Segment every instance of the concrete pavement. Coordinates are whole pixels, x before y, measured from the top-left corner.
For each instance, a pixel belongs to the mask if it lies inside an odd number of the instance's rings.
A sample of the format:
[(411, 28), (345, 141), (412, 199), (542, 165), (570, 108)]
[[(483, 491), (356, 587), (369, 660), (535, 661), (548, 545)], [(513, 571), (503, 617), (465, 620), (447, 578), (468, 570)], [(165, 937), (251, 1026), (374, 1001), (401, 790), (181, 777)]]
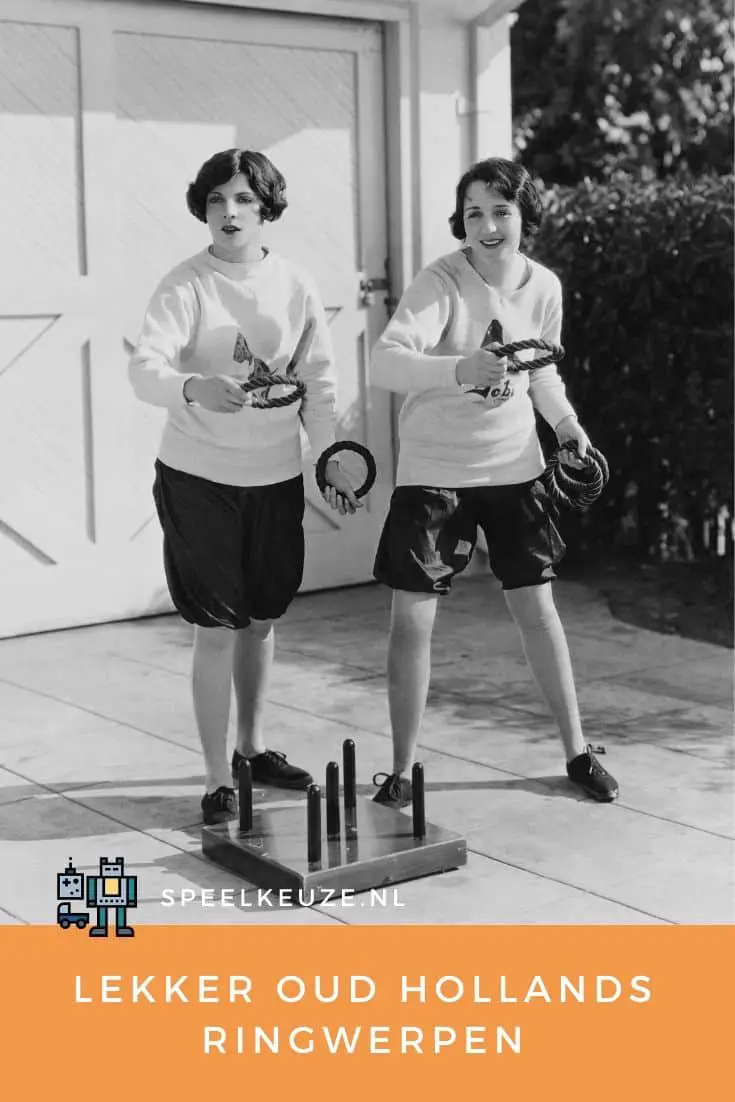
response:
[[(0, 641), (0, 923), (54, 922), (56, 875), (71, 857), (79, 871), (93, 872), (102, 857), (124, 855), (129, 872), (139, 875), (140, 905), (129, 917), (139, 923), (731, 923), (735, 917), (732, 840), (735, 835), (731, 652), (705, 644), (647, 632), (616, 621), (595, 591), (573, 583), (556, 582), (557, 601), (567, 630), (588, 739), (608, 747), (604, 763), (620, 782), (621, 796), (615, 805), (599, 805), (574, 791), (565, 778), (561, 744), (525, 665), (518, 637), (495, 581), (479, 576), (464, 579), (441, 607), (435, 638), (432, 689), (419, 752), (426, 770), (428, 818), (467, 836), (469, 864), (461, 870), (400, 885), (394, 895), (349, 906), (293, 908), (257, 903), (257, 893), (201, 856), (199, 835), (202, 770), (188, 689), (191, 629), (175, 615)], [(390, 594), (379, 586), (299, 596), (280, 627), (268, 713), (269, 744), (322, 778), (326, 761), (339, 758), (344, 737), (357, 740), (359, 792), (372, 793), (371, 775), (391, 767), (384, 671)], [(163, 906), (165, 888), (178, 901), (183, 888), (196, 892), (195, 904)], [(233, 888), (237, 906), (222, 905), (221, 891)], [(214, 905), (201, 906), (202, 890), (211, 888)]]

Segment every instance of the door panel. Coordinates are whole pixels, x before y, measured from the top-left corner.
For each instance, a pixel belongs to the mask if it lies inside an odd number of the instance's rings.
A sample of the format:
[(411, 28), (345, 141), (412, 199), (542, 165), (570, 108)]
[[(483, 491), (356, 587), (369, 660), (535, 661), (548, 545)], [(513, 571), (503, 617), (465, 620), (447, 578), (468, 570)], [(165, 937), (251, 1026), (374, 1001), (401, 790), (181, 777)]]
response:
[(0, 210), (22, 214), (4, 222), (0, 254), (0, 636), (169, 610), (150, 490), (163, 413), (136, 401), (127, 381), (127, 360), (148, 299), (160, 278), (173, 266), (208, 243), (208, 232), (185, 209), (185, 189), (203, 160), (219, 149), (238, 146), (262, 149), (287, 177), (289, 206), (280, 222), (266, 228), (266, 244), (307, 267), (319, 285), (330, 322), (338, 362), (340, 435), (367, 443), (379, 461), (379, 483), (357, 518), (341, 518), (326, 507), (313, 486), (308, 463), (307, 562), (304, 589), (367, 581), (391, 486), (392, 468), (389, 397), (369, 389), (368, 350), (385, 321), (384, 305), (362, 306), (358, 285), (365, 275), (383, 275), (386, 256), (381, 33), (374, 25), (166, 5), (53, 3), (41, 0), (9, 1), (0, 20)]

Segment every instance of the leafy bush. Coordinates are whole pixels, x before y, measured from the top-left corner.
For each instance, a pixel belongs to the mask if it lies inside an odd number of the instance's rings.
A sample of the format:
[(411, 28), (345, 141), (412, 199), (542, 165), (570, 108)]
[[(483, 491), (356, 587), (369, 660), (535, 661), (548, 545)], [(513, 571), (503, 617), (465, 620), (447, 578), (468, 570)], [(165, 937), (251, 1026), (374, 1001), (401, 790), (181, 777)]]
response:
[(565, 293), (564, 345), (567, 352), (560, 369), (582, 421), (594, 443), (608, 456), (612, 480), (602, 498), (578, 520), (569, 519), (565, 529), (571, 543), (588, 550), (593, 544), (627, 546), (646, 557), (691, 559), (707, 549), (707, 527), (733, 508), (732, 453), (733, 178), (716, 176), (644, 182), (622, 175), (602, 184), (586, 181), (572, 188), (558, 188), (545, 194), (547, 214), (533, 254), (561, 277)]
[(687, 170), (695, 174), (730, 172), (732, 164), (733, 68), (732, 0), (571, 0), (523, 0), (511, 33), (515, 149), (543, 178), (555, 184), (574, 185), (587, 176), (603, 180), (616, 170), (643, 172), (659, 178)]

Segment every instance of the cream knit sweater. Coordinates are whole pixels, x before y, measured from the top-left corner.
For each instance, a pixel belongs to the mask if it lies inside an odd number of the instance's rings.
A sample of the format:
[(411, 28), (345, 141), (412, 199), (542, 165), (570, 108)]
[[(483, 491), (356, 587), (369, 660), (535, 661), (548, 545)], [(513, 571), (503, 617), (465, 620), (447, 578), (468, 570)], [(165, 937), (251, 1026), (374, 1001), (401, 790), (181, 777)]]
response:
[[(219, 483), (242, 486), (271, 484), (292, 478), (302, 471), (300, 424), (304, 425), (314, 461), (334, 439), (336, 383), (333, 352), (327, 323), (319, 295), (311, 278), (294, 264), (270, 252), (258, 261), (235, 263), (218, 260), (205, 250), (180, 264), (165, 277), (151, 299), (128, 369), (132, 385), (139, 399), (169, 410), (158, 455), (166, 465)], [(307, 385), (304, 402), (268, 411), (245, 406), (238, 414), (215, 413), (185, 403), (182, 384), (193, 375), (223, 374), (248, 378), (253, 364), (232, 357), (239, 337), (245, 339), (248, 349), (274, 372), (283, 374), (291, 366)]]
[[(493, 318), (502, 324), (503, 342), (537, 337), (559, 343), (562, 320), (562, 293), (559, 279), (549, 270), (527, 257), (526, 278), (518, 289), (505, 295), (486, 284), (461, 249), (437, 260), (421, 271), (405, 292), (391, 321), (373, 350), (371, 380), (376, 385), (406, 395), (399, 417), (400, 450), (397, 485), (425, 485), (452, 488), (520, 483), (537, 478), (545, 466), (536, 430), (534, 407), (553, 428), (574, 411), (555, 365), (512, 375), (513, 397), (498, 405), (457, 384), (455, 373), (458, 360), (479, 348)], [(520, 358), (532, 359), (538, 352), (521, 352)]]

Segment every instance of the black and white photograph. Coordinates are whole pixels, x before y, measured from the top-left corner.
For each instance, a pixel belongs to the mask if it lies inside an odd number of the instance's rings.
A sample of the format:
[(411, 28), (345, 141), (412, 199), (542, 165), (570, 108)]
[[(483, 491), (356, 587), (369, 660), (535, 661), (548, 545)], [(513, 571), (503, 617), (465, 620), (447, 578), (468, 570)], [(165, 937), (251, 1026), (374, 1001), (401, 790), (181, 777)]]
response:
[(733, 685), (733, 23), (725, 0), (0, 0), (0, 925), (59, 925), (67, 939), (131, 937), (143, 925), (724, 926), (735, 920)]

